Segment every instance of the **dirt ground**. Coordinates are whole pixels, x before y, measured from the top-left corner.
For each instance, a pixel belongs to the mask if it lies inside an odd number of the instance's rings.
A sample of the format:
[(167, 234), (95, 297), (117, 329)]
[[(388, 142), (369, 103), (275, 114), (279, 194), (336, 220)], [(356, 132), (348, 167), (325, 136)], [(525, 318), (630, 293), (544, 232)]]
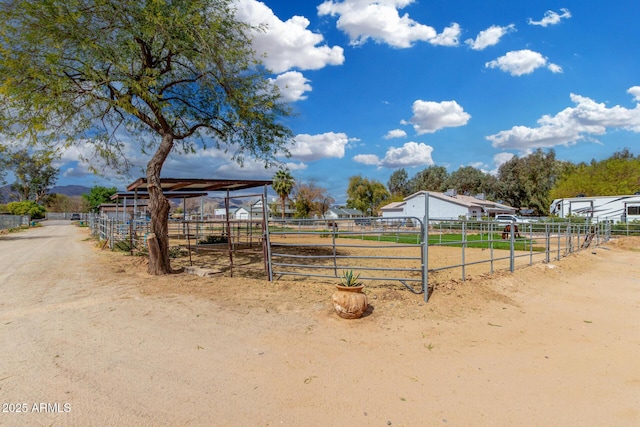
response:
[(369, 310), (361, 320), (338, 319), (330, 303), (334, 287), (330, 283), (296, 279), (270, 281), (224, 276), (205, 278), (184, 274), (152, 278), (146, 272), (145, 260), (98, 249), (86, 230), (61, 221), (0, 238), (0, 425), (262, 426), (470, 426), (640, 425), (640, 238), (617, 239), (561, 260), (505, 272), (437, 283), (429, 302), (397, 285), (367, 284)]

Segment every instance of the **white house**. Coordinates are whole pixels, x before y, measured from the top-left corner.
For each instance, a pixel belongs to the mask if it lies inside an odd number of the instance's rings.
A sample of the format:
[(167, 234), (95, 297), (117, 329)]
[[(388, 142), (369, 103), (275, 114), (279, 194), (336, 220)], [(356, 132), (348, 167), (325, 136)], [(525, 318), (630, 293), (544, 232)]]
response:
[(635, 220), (640, 220), (640, 194), (634, 195), (606, 196), (579, 197), (555, 199), (550, 206), (550, 213), (561, 218), (565, 218), (571, 216), (577, 216), (603, 220), (610, 220), (616, 222), (629, 222)]
[(515, 214), (518, 209), (495, 202), (486, 200), (481, 197), (474, 197), (456, 194), (451, 191), (447, 193), (420, 191), (407, 197), (401, 202), (396, 202), (388, 204), (380, 209), (383, 218), (411, 217), (424, 218), (425, 214), (425, 208), (428, 194), (428, 207), (429, 219), (457, 219), (461, 218), (474, 219), (479, 219), (484, 216), (494, 216), (497, 214)]
[(324, 218), (331, 219), (343, 219), (358, 218), (362, 218), (364, 215), (360, 210), (348, 208), (341, 208), (335, 207), (331, 208), (325, 213)]

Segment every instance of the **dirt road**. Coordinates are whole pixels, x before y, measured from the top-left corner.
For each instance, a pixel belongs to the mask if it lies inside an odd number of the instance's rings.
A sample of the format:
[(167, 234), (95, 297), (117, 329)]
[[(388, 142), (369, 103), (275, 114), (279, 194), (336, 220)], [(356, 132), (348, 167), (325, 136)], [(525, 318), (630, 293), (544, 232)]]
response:
[(330, 307), (331, 286), (304, 282), (270, 282), (224, 278), (207, 279), (183, 275), (156, 278), (147, 276), (142, 260), (100, 251), (88, 239), (87, 231), (64, 222), (49, 222), (43, 227), (0, 237), (0, 426), (48, 425), (99, 426), (421, 426), (430, 425), (469, 426), (640, 425), (640, 239), (616, 242), (556, 262), (437, 288), (429, 303), (401, 289), (370, 288), (371, 313), (357, 321), (339, 320)]

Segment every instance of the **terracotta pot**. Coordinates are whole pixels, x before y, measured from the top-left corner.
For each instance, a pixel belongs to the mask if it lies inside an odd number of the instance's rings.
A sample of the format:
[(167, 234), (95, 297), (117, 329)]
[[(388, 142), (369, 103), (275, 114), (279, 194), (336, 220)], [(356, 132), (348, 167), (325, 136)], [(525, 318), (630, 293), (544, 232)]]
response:
[(332, 296), (332, 300), (336, 311), (339, 316), (346, 319), (356, 319), (361, 317), (366, 310), (368, 305), (367, 295), (362, 292), (363, 286), (349, 287), (337, 285), (337, 289)]

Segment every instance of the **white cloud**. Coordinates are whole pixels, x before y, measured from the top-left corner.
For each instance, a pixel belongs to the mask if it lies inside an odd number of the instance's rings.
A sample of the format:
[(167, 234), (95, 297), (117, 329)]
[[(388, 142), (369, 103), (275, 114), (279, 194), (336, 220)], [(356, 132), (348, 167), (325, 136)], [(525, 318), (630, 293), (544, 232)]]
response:
[[(538, 120), (538, 127), (516, 126), (485, 138), (492, 142), (493, 147), (506, 149), (515, 149), (526, 152), (536, 148), (542, 148), (574, 144), (593, 135), (604, 135), (608, 128), (622, 129), (634, 132), (640, 132), (640, 104), (631, 110), (617, 105), (608, 109), (604, 103), (597, 103), (591, 99), (571, 93), (571, 100), (577, 105), (565, 109), (554, 116), (545, 115)], [(634, 87), (627, 91), (638, 98), (636, 94), (640, 92), (640, 88)]]
[(292, 158), (304, 161), (312, 161), (324, 158), (340, 158), (344, 157), (345, 151), (345, 147), (350, 140), (345, 133), (339, 133), (329, 132), (322, 134), (314, 135), (300, 134), (295, 137), (295, 145), (289, 148)]
[(468, 39), (464, 42), (467, 44), (474, 50), (482, 50), (490, 46), (496, 45), (504, 35), (510, 32), (515, 31), (515, 24), (510, 24), (510, 25), (503, 27), (495, 25), (492, 26), (487, 29), (480, 32), (475, 39)]
[(450, 127), (457, 127), (465, 125), (471, 117), (456, 101), (445, 101), (439, 102), (416, 100), (412, 107), (414, 116), (408, 121), (402, 121), (401, 124), (412, 124), (418, 134), (433, 133), (443, 128)]
[(381, 159), (376, 155), (370, 154), (362, 154), (354, 156), (354, 161), (368, 165), (374, 165), (380, 167), (391, 168), (410, 167), (430, 165), (434, 164), (432, 157), (433, 147), (422, 143), (412, 142), (408, 142), (400, 147), (390, 147), (385, 154), (385, 158)]
[(380, 165), (387, 168), (393, 168), (408, 167), (424, 165), (428, 166), (434, 164), (431, 155), (434, 148), (423, 143), (408, 142), (399, 148), (391, 147), (387, 150), (386, 154)]
[(628, 89), (627, 93), (628, 93), (634, 96), (634, 99), (636, 102), (640, 102), (640, 86), (634, 86), (629, 89)]
[(279, 89), (283, 100), (287, 102), (293, 102), (307, 99), (305, 92), (311, 91), (312, 87), (308, 84), (309, 80), (304, 77), (302, 73), (295, 71), (290, 71), (277, 76), (276, 80), (272, 79), (271, 80)]
[(547, 59), (539, 53), (524, 48), (523, 50), (511, 51), (493, 61), (487, 62), (485, 65), (486, 68), (497, 68), (514, 76), (520, 76), (526, 74), (530, 74), (538, 68), (546, 66), (551, 71), (554, 73), (562, 72), (562, 68), (555, 64), (549, 63)]
[(354, 156), (353, 160), (358, 163), (364, 164), (367, 165), (378, 165), (380, 164), (380, 160), (378, 156), (373, 154), (360, 154), (355, 156)]
[(407, 132), (401, 129), (393, 129), (395, 130), (390, 130), (384, 137), (384, 139), (387, 139), (402, 138), (407, 136)]
[(442, 32), (432, 39), (428, 41), (433, 45), (439, 46), (454, 47), (459, 45), (459, 38), (461, 31), (459, 24), (453, 23), (448, 27), (444, 28)]
[(569, 10), (565, 8), (559, 10), (563, 13), (559, 15), (556, 11), (549, 10), (545, 13), (543, 19), (539, 21), (535, 21), (531, 18), (528, 19), (528, 23), (531, 25), (536, 25), (544, 27), (557, 24), (563, 19), (567, 19), (572, 16)]
[(502, 152), (494, 155), (493, 158), (494, 165), (498, 168), (502, 165), (510, 160), (514, 157), (513, 153), (506, 152)]
[(345, 61), (343, 48), (338, 46), (330, 47), (323, 43), (323, 35), (308, 30), (309, 20), (301, 16), (294, 16), (286, 21), (280, 20), (265, 4), (255, 0), (236, 0), (238, 18), (253, 25), (265, 25), (265, 31), (255, 33), (253, 46), (258, 54), (265, 54), (264, 63), (271, 70), (276, 73), (281, 73), (294, 68), (305, 70), (313, 70), (320, 69), (328, 65), (341, 65)]
[(377, 42), (385, 43), (398, 48), (408, 48), (418, 41), (425, 41), (436, 45), (453, 46), (457, 45), (460, 28), (455, 23), (448, 27), (439, 35), (433, 27), (416, 22), (406, 14), (400, 16), (399, 10), (414, 2), (414, 0), (349, 0), (337, 1), (327, 0), (318, 6), (318, 15), (338, 16), (337, 27), (350, 36), (351, 45), (361, 45), (371, 39)]

